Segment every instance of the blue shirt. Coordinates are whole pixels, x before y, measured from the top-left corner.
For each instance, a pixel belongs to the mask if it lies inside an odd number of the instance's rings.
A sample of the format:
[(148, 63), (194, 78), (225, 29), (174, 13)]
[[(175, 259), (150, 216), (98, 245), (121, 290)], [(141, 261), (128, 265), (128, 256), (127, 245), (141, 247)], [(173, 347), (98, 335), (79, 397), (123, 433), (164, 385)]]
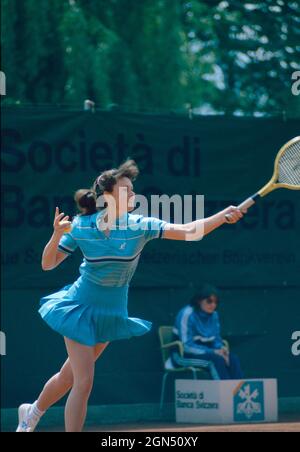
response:
[(177, 335), (182, 342), (184, 347), (184, 352), (194, 354), (201, 354), (212, 353), (214, 350), (223, 348), (223, 344), (220, 332), (220, 327), (219, 316), (217, 312), (210, 314), (205, 313), (205, 312), (188, 305), (181, 310), (177, 315), (173, 331), (175, 335)]
[(111, 229), (108, 238), (97, 226), (107, 210), (103, 210), (94, 214), (85, 216), (79, 215), (73, 219), (70, 232), (63, 235), (59, 243), (58, 250), (71, 256), (79, 246), (84, 258), (79, 270), (81, 275), (93, 282), (103, 286), (118, 287), (128, 285), (134, 274), (138, 264), (141, 253), (146, 243), (153, 239), (163, 238), (163, 230), (167, 223), (157, 218), (127, 213), (118, 219), (115, 224), (115, 229)]

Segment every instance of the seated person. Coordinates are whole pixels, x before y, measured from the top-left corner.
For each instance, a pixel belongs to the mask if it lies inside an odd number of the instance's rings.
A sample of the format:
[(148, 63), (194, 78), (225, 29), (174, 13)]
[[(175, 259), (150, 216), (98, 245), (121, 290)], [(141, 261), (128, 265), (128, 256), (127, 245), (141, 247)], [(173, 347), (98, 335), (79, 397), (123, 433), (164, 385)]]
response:
[(232, 353), (230, 353), (224, 344), (220, 334), (220, 329), (219, 316), (216, 310), (218, 305), (219, 297), (218, 290), (212, 286), (208, 285), (204, 285), (192, 299), (190, 304), (182, 309), (177, 315), (174, 328), (174, 340), (180, 340), (184, 348), (184, 355), (182, 358), (176, 350), (172, 354), (172, 362), (175, 367), (196, 367), (207, 368), (210, 372), (213, 379), (217, 380), (242, 379), (243, 377), (238, 357)]

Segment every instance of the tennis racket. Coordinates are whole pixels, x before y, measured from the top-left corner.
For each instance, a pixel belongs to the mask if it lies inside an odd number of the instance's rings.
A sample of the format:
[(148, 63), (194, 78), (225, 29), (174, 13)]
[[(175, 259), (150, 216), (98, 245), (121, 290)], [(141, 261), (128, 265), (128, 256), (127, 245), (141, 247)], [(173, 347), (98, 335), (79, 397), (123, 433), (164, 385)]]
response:
[[(269, 182), (255, 194), (248, 198), (237, 207), (241, 210), (246, 209), (254, 205), (258, 198), (263, 197), (275, 190), (279, 188), (284, 188), (294, 190), (300, 190), (300, 135), (287, 142), (279, 151), (275, 160), (273, 176)], [(231, 214), (226, 215), (226, 219), (229, 223), (231, 220)]]

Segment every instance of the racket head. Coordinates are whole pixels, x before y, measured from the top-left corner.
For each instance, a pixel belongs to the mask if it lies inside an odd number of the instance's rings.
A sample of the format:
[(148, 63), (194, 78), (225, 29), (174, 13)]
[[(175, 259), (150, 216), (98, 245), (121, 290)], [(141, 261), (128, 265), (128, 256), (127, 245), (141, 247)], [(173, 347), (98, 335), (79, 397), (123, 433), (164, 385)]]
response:
[(276, 157), (274, 165), (274, 172), (271, 180), (257, 193), (261, 196), (264, 196), (274, 190), (280, 188), (284, 188), (294, 190), (300, 190), (300, 135), (288, 141), (279, 151)]

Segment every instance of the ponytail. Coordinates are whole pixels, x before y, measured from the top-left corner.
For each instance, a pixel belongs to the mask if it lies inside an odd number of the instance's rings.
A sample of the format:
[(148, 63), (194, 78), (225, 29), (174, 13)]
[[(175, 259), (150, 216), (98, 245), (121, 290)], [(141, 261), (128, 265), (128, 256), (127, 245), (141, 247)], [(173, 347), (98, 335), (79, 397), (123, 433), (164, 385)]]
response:
[(78, 210), (80, 210), (82, 216), (83, 215), (91, 215), (97, 212), (96, 203), (96, 194), (93, 190), (85, 189), (80, 189), (75, 192), (74, 199), (77, 205)]

